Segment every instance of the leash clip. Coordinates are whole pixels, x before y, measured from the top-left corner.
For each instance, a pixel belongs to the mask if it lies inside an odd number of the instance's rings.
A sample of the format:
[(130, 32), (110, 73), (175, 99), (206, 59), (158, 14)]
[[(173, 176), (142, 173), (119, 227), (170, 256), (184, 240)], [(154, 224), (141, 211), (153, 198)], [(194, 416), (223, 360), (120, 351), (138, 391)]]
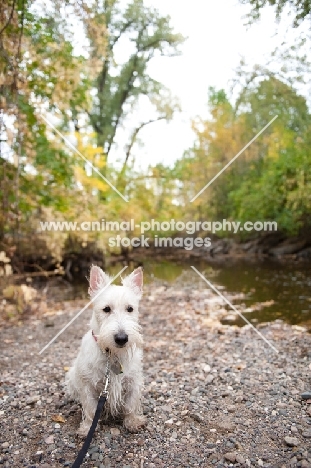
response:
[(103, 390), (101, 391), (100, 396), (106, 396), (107, 399), (109, 395), (108, 387), (109, 383), (109, 376), (110, 375), (106, 376), (105, 385)]
[(107, 360), (105, 376), (105, 382), (104, 389), (100, 392), (100, 396), (105, 396), (108, 400), (109, 393), (108, 389), (110, 378), (110, 352), (107, 352)]

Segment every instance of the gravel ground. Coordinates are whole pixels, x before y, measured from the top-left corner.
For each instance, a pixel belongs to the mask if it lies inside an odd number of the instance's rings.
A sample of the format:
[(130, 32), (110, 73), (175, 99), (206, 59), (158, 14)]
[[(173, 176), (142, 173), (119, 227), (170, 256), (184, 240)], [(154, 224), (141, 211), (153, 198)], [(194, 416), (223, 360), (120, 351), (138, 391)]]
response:
[[(158, 467), (281, 467), (311, 467), (311, 395), (300, 395), (311, 390), (311, 335), (301, 328), (277, 322), (260, 326), (260, 330), (279, 350), (278, 355), (248, 326), (241, 328), (221, 324), (218, 320), (219, 312), (224, 310), (224, 303), (193, 274), (187, 281), (178, 281), (172, 286), (155, 283), (147, 286), (141, 306), (141, 321), (144, 329), (145, 349), (144, 368), (145, 376), (144, 411), (148, 419), (147, 427), (137, 434), (132, 434), (123, 429), (120, 421), (112, 421), (97, 431), (83, 467)], [(90, 314), (88, 309), (41, 357), (38, 352), (86, 302), (76, 300), (54, 314), (28, 320), (19, 326), (4, 328), (1, 333), (0, 442), (0, 467), (58, 467), (71, 465), (82, 443), (76, 434), (81, 415), (80, 406), (65, 401), (63, 383), (66, 370), (77, 353), (81, 338), (86, 330)]]

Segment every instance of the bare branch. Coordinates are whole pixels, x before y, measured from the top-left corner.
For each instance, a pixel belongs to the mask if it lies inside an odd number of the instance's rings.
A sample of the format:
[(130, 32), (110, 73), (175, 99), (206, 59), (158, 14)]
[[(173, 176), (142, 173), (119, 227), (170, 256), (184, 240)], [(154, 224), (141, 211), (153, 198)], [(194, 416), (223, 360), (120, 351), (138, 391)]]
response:
[(138, 134), (142, 129), (143, 128), (148, 125), (155, 122), (166, 119), (166, 116), (160, 116), (154, 119), (150, 119), (149, 121), (144, 122), (137, 127), (133, 132), (128, 147), (127, 147), (125, 160), (121, 171), (121, 175), (123, 175), (125, 171), (126, 167), (128, 161), (134, 144), (136, 140)]
[(3, 27), (0, 31), (0, 36), (8, 26), (10, 23), (13, 17), (14, 12), (15, 8), (16, 0), (13, 0), (13, 3), (11, 11), (9, 17), (7, 21)]

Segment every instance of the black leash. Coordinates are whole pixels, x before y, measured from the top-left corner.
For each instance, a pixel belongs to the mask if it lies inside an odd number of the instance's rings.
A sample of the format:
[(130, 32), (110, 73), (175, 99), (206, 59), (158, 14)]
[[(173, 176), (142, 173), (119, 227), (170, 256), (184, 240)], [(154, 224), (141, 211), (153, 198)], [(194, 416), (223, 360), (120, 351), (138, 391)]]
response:
[(107, 354), (107, 362), (105, 376), (105, 383), (104, 388), (100, 395), (94, 417), (90, 428), (86, 438), (80, 451), (79, 452), (77, 457), (72, 466), (72, 468), (79, 468), (83, 462), (85, 456), (88, 450), (92, 440), (99, 419), (103, 408), (109, 395), (108, 388), (110, 377), (110, 354), (108, 349)]
[(98, 402), (97, 407), (92, 424), (90, 428), (86, 438), (80, 451), (77, 457), (72, 466), (72, 468), (79, 468), (83, 462), (85, 456), (88, 450), (90, 445), (100, 416), (103, 408), (107, 399), (107, 395), (101, 395)]

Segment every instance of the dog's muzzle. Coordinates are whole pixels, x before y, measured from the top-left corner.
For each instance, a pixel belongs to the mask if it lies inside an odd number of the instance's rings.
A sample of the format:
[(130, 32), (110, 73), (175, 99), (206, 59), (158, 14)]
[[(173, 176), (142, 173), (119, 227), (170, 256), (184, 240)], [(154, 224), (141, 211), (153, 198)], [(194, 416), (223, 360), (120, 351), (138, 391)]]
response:
[(124, 347), (128, 341), (128, 335), (124, 332), (120, 332), (114, 335), (114, 340), (118, 347)]

